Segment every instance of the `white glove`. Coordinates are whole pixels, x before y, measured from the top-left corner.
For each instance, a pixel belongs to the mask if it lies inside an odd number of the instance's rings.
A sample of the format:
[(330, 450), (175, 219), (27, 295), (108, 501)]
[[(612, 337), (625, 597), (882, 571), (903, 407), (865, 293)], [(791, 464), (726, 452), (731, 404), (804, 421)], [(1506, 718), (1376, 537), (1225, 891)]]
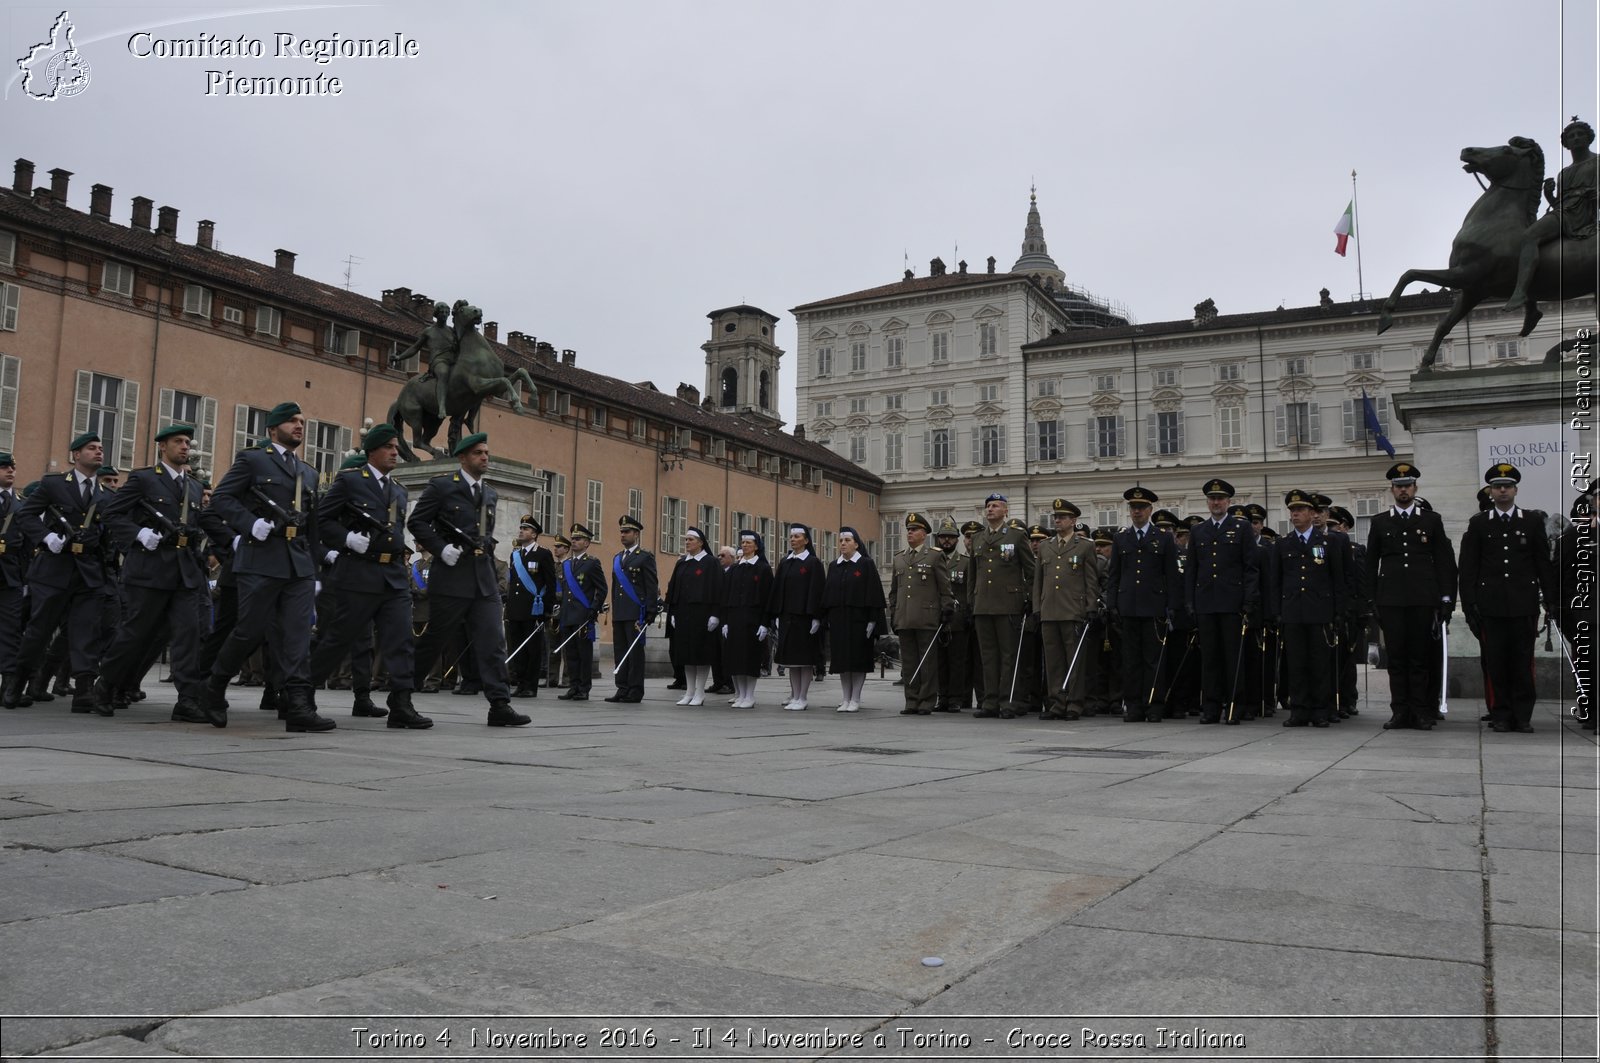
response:
[(254, 521), (251, 530), (252, 537), (258, 541), (264, 541), (269, 538), (275, 527), (274, 523), (263, 518), (259, 518)]
[(321, 594), (322, 584), (320, 580), (314, 581), (314, 596)]
[(347, 533), (345, 542), (348, 548), (357, 554), (364, 555), (370, 546), (370, 537), (362, 533), (352, 531)]
[(54, 532), (49, 532), (44, 538), (44, 543), (49, 550), (54, 554), (60, 554), (68, 539), (58, 533)]
[(868, 622), (865, 629), (866, 637), (870, 640), (875, 629), (875, 622)]
[(217, 580), (208, 580), (208, 589), (214, 591), (217, 587)]
[(324, 562), (325, 565), (330, 565), (336, 562), (339, 556), (337, 551), (330, 550), (325, 553)]
[(820, 619), (813, 619), (810, 624), (810, 634), (815, 635), (820, 630), (821, 624)]
[(720, 630), (722, 638), (727, 640), (729, 632), (729, 625), (723, 624)]
[(765, 641), (769, 633), (768, 627), (762, 625), (757, 628), (757, 637), (758, 641)]
[(440, 551), (440, 559), (448, 566), (454, 566), (462, 556), (463, 552), (461, 548), (453, 544), (448, 544)]
[(237, 553), (241, 543), (242, 537), (238, 535), (234, 535), (232, 542), (232, 552)]
[(720, 620), (716, 616), (712, 616), (708, 619), (706, 631), (711, 632), (715, 632), (720, 625)]
[(137, 541), (147, 550), (154, 551), (158, 549), (162, 538), (157, 532), (149, 528), (141, 528), (136, 536)]

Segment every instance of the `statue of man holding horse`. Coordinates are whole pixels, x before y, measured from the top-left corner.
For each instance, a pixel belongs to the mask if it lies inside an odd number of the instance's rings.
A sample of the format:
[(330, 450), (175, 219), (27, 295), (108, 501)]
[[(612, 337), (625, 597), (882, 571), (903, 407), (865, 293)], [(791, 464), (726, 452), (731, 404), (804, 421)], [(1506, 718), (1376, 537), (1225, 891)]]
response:
[(420, 351), (426, 351), (427, 370), (415, 379), (422, 382), (432, 377), (436, 382), (437, 400), (436, 404), (438, 420), (443, 421), (447, 415), (446, 407), (447, 391), (450, 369), (456, 359), (458, 336), (448, 323), (451, 307), (440, 300), (433, 305), (434, 319), (408, 348), (393, 355), (390, 360), (391, 367), (397, 367)]
[(1563, 237), (1577, 240), (1593, 238), (1596, 233), (1597, 217), (1600, 213), (1600, 158), (1591, 149), (1595, 136), (1593, 127), (1575, 117), (1561, 133), (1561, 145), (1571, 151), (1573, 162), (1560, 171), (1559, 177), (1544, 180), (1543, 194), (1551, 209), (1526, 230), (1520, 250), (1515, 288), (1504, 309), (1511, 311), (1523, 309), (1527, 301), (1527, 289), (1537, 265), (1541, 245)]

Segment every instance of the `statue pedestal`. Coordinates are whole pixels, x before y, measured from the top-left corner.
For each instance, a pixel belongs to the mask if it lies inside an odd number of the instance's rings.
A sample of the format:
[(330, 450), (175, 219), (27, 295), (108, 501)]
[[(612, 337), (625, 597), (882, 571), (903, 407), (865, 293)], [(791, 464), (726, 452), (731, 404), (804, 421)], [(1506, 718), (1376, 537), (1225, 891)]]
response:
[[(497, 497), (495, 516), (496, 558), (507, 562), (521, 516), (536, 512), (535, 501), (546, 488), (548, 478), (545, 472), (525, 463), (499, 457), (492, 457), (485, 479), (495, 490)], [(413, 506), (429, 481), (436, 476), (455, 473), (461, 466), (455, 458), (441, 458), (427, 461), (401, 462), (393, 471), (393, 478), (407, 489)], [(553, 534), (561, 529), (547, 529), (547, 533)]]
[[(1594, 353), (1593, 348), (1561, 363), (1522, 365), (1417, 374), (1410, 379), (1408, 390), (1392, 396), (1395, 412), (1412, 436), (1416, 465), (1422, 470), (1418, 492), (1439, 512), (1457, 555), (1469, 519), (1478, 512), (1476, 495), (1484, 484), (1483, 471), (1500, 460), (1516, 465), (1524, 476), (1518, 487), (1517, 505), (1546, 512), (1546, 529), (1552, 543), (1566, 525), (1572, 501), (1593, 475), (1594, 419), (1592, 415)], [(1458, 611), (1450, 629), (1449, 695), (1482, 700), (1484, 679), (1478, 661), (1479, 647)], [(1570, 679), (1559, 644), (1546, 652), (1542, 635), (1535, 646), (1536, 679), (1540, 698), (1555, 698)]]

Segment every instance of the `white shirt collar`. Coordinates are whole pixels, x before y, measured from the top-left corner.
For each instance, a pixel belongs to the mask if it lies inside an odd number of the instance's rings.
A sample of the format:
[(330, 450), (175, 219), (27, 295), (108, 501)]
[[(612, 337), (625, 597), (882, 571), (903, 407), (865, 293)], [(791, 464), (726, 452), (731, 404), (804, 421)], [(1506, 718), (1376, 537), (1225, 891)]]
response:
[(180, 470), (161, 460), (160, 464), (165, 473), (169, 478), (176, 479), (181, 475)]
[(1503, 511), (1496, 507), (1491, 507), (1491, 512), (1496, 518), (1511, 517), (1518, 515), (1517, 507), (1513, 505), (1511, 509)]
[(480, 485), (482, 478), (475, 478), (464, 469), (461, 469), (460, 474), (464, 481), (468, 484), (469, 488)]
[(378, 470), (369, 463), (366, 467), (369, 471), (372, 477), (382, 483), (388, 476)]
[(797, 553), (791, 552), (788, 557), (803, 561), (809, 558), (810, 554), (809, 548), (808, 548)]
[(861, 552), (857, 551), (849, 555), (842, 555), (836, 560), (841, 563), (847, 561), (853, 563), (859, 562), (861, 558)]
[(759, 556), (753, 555), (749, 557), (740, 557), (737, 562), (737, 564), (753, 564), (760, 560)]
[(707, 553), (703, 548), (701, 551), (686, 556), (686, 560), (691, 560), (700, 561), (706, 559)]

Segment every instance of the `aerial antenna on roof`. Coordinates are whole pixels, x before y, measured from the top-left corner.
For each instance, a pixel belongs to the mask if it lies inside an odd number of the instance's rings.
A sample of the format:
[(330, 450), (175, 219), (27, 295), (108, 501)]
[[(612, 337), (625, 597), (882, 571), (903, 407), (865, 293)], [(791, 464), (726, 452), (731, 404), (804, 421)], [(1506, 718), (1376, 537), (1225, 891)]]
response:
[(364, 262), (363, 258), (352, 255), (348, 256), (345, 263), (346, 267), (344, 273), (345, 289), (350, 291), (354, 265)]

